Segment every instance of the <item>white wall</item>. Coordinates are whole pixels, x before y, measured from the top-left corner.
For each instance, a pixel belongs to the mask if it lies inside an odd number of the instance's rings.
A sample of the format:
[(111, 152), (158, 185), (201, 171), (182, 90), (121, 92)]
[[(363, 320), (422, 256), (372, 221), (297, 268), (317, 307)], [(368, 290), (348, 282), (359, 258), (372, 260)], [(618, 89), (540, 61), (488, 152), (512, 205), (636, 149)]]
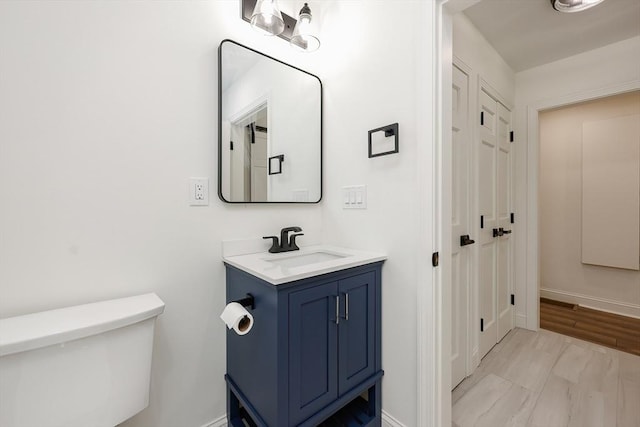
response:
[(516, 151), (516, 211), (518, 215), (515, 226), (515, 233), (527, 233), (526, 241), (518, 240), (516, 246), (516, 295), (526, 295), (526, 301), (518, 300), (516, 306), (518, 315), (525, 319), (527, 328), (538, 329), (538, 249), (537, 245), (538, 227), (537, 221), (538, 139), (537, 131), (538, 125), (536, 111), (637, 89), (640, 85), (640, 36), (524, 71), (516, 74), (516, 115), (515, 126), (516, 138), (528, 149)]
[[(605, 309), (616, 310), (622, 314), (634, 314), (640, 317), (640, 271), (584, 264), (582, 259), (584, 238), (583, 229), (583, 137), (583, 123), (640, 114), (640, 91), (615, 96), (541, 112), (539, 116), (540, 142), (539, 209), (540, 239), (540, 284), (542, 296), (574, 303), (587, 304), (603, 300), (609, 302)], [(628, 232), (638, 220), (637, 213), (637, 193), (638, 181), (629, 185), (635, 186), (636, 198), (635, 218), (629, 218), (632, 224), (625, 223), (622, 217), (635, 209), (629, 207), (617, 217), (606, 216), (610, 228), (615, 228), (619, 225), (627, 225), (624, 243), (618, 241), (617, 246), (638, 245), (637, 227), (635, 236)], [(638, 171), (638, 159), (626, 157), (626, 161), (633, 170)], [(610, 180), (605, 176), (600, 180), (610, 188)], [(594, 210), (593, 215), (602, 216), (604, 211)], [(633, 177), (632, 173), (626, 175), (626, 182)], [(630, 312), (634, 305), (636, 313)]]
[[(421, 2), (406, 0), (396, 2), (326, 1), (312, 7), (322, 23), (322, 48), (314, 54), (295, 53), (283, 40), (259, 36), (240, 18), (237, 0), (200, 2), (0, 2), (0, 208), (0, 315), (4, 317), (103, 299), (155, 291), (167, 304), (157, 326), (150, 407), (123, 425), (134, 427), (198, 427), (224, 414), (225, 327), (217, 318), (224, 304), (224, 274), (220, 251), (221, 240), (261, 236), (289, 225), (301, 225), (305, 233), (300, 243), (325, 242), (386, 251), (390, 257), (383, 268), (383, 409), (407, 427), (417, 425), (418, 406), (431, 404), (417, 401), (417, 293), (433, 294), (428, 257), (433, 249), (431, 206), (433, 135), (431, 33), (422, 23), (433, 22), (433, 8)], [(230, 38), (320, 76), (324, 86), (324, 203), (310, 206), (226, 205), (215, 198), (217, 183), (217, 47), (223, 38)], [(367, 130), (398, 121), (400, 125), (400, 154), (367, 159)], [(196, 208), (187, 206), (187, 179), (191, 176), (210, 176), (210, 206)], [(340, 187), (351, 184), (368, 184), (368, 210), (342, 210)], [(428, 354), (424, 367), (436, 362)]]
[[(320, 206), (230, 206), (217, 200), (217, 48), (223, 38), (232, 38), (313, 72), (307, 56), (293, 53), (286, 43), (259, 37), (240, 19), (237, 1), (183, 2), (42, 2), (0, 2), (0, 260), (0, 316), (4, 317), (104, 299), (155, 292), (166, 302), (166, 310), (157, 323), (150, 407), (125, 425), (145, 427), (198, 427), (225, 413), (225, 327), (218, 318), (225, 301), (224, 274), (220, 250), (222, 240), (273, 234), (286, 225), (300, 225), (306, 232), (300, 243), (319, 242), (322, 214)], [(187, 206), (187, 179), (191, 176), (210, 176), (209, 207)]]
[[(324, 239), (340, 245), (384, 250), (389, 256), (383, 267), (383, 332), (383, 408), (405, 426), (417, 426), (417, 404), (416, 390), (418, 386), (417, 368), (417, 286), (431, 287), (431, 283), (420, 281), (420, 271), (430, 265), (429, 255), (420, 252), (420, 239), (431, 239), (430, 235), (420, 234), (420, 220), (429, 224), (427, 217), (420, 218), (420, 205), (426, 183), (421, 174), (432, 173), (431, 163), (419, 164), (420, 151), (432, 148), (433, 112), (420, 115), (422, 102), (431, 102), (433, 94), (417, 95), (423, 81), (431, 81), (429, 71), (421, 68), (420, 57), (427, 49), (419, 37), (421, 23), (429, 22), (431, 10), (414, 1), (381, 2), (353, 1), (339, 1), (324, 9), (329, 14), (323, 17), (323, 45), (316, 56), (326, 64), (322, 74), (325, 96), (325, 133), (323, 231)], [(368, 130), (399, 122), (399, 153), (370, 159), (367, 152)], [(342, 186), (367, 184), (367, 210), (343, 210), (342, 205)]]
[[(473, 97), (477, 98), (477, 77), (481, 77), (507, 101), (513, 103), (515, 99), (515, 76), (514, 72), (493, 47), (489, 43), (479, 31), (463, 13), (459, 13), (453, 16), (453, 54), (471, 68), (473, 72), (470, 77), (474, 86), (470, 91)], [(478, 105), (473, 98), (470, 106)]]

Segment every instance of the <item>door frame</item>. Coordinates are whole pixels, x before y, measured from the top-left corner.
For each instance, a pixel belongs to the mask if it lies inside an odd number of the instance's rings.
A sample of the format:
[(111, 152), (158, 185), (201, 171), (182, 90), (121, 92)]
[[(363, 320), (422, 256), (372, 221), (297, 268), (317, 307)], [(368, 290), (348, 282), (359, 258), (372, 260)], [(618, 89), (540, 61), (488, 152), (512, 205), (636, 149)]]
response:
[[(421, 12), (425, 22), (418, 29), (420, 43), (416, 43), (416, 53), (418, 80), (418, 93), (432, 96), (418, 96), (417, 115), (426, 119), (433, 118), (433, 125), (429, 131), (419, 131), (418, 140), (426, 142), (417, 145), (418, 179), (420, 195), (419, 207), (420, 219), (418, 229), (419, 252), (423, 257), (439, 251), (440, 267), (434, 268), (422, 259), (419, 263), (416, 300), (417, 306), (417, 427), (436, 427), (451, 425), (451, 288), (445, 284), (451, 283), (450, 263), (446, 258), (451, 256), (451, 219), (449, 214), (451, 207), (450, 193), (451, 187), (451, 145), (443, 142), (450, 140), (452, 117), (451, 110), (452, 60), (452, 14), (444, 8), (448, 0), (420, 2), (422, 8)], [(423, 166), (429, 164), (431, 171)]]
[(539, 330), (539, 293), (540, 285), (539, 256), (539, 199), (538, 195), (539, 163), (539, 112), (546, 110), (620, 94), (640, 90), (640, 80), (632, 81), (581, 92), (549, 98), (538, 102), (527, 105), (527, 168), (528, 172), (527, 183), (527, 227), (526, 234), (527, 238), (526, 269), (526, 329)]
[[(434, 63), (432, 68), (422, 62), (418, 66), (420, 71), (433, 72), (430, 82), (435, 99), (430, 103), (423, 99), (417, 107), (422, 114), (432, 105), (435, 119), (432, 135), (434, 139), (433, 157), (428, 159), (428, 150), (419, 151), (418, 159), (433, 164), (433, 175), (420, 177), (420, 181), (432, 186), (437, 195), (432, 198), (425, 196), (421, 197), (421, 211), (424, 215), (426, 224), (420, 226), (420, 235), (426, 237), (420, 240), (420, 253), (427, 254), (431, 243), (434, 248), (440, 248), (440, 260), (446, 260), (446, 241), (438, 230), (446, 230), (450, 225), (442, 198), (443, 191), (447, 189), (447, 176), (452, 172), (446, 161), (447, 139), (450, 135), (451, 115), (446, 109), (451, 106), (451, 99), (443, 96), (443, 90), (451, 86), (452, 80), (450, 68), (453, 60), (452, 47), (452, 15), (481, 0), (437, 0), (431, 4), (434, 8), (433, 19), (425, 20), (423, 28), (433, 28), (434, 37), (431, 44)], [(451, 324), (442, 313), (448, 313), (451, 308), (451, 295), (446, 293), (446, 279), (450, 274), (444, 265), (440, 268), (434, 268), (432, 278), (433, 288), (428, 291), (422, 286), (418, 286), (418, 391), (417, 426), (422, 427), (435, 427), (451, 425), (451, 411), (450, 346), (446, 343), (450, 335)], [(539, 166), (538, 113), (543, 110), (628, 92), (640, 89), (640, 79), (587, 91), (554, 97), (526, 106), (526, 132), (527, 136), (526, 159), (526, 230), (516, 225), (526, 237), (524, 261), (526, 279), (525, 290), (525, 319), (520, 319), (515, 311), (515, 326), (535, 330), (539, 329), (538, 199), (538, 170)], [(432, 208), (425, 208), (423, 204), (431, 199), (435, 204)], [(514, 116), (514, 127), (517, 132), (520, 128)], [(432, 40), (427, 36), (422, 34), (421, 40)], [(420, 275), (420, 283), (429, 281)], [(434, 226), (433, 235), (429, 233), (430, 226)], [(518, 191), (517, 180), (514, 184), (514, 191)], [(421, 93), (429, 93), (423, 86)], [(430, 315), (421, 313), (431, 311)]]

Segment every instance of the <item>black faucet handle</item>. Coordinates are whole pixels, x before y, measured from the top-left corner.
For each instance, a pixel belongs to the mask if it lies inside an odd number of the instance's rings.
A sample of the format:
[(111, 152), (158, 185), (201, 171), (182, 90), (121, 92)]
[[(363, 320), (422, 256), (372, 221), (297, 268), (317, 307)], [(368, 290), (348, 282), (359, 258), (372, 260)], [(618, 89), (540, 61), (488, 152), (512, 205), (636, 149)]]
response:
[(289, 246), (290, 250), (297, 250), (301, 249), (297, 246), (295, 239), (296, 241), (296, 237), (305, 235), (303, 234), (305, 233), (298, 233), (290, 235)]
[(277, 236), (264, 236), (263, 239), (272, 239), (272, 245), (270, 249), (269, 250), (270, 253), (273, 253), (278, 251), (280, 246)]

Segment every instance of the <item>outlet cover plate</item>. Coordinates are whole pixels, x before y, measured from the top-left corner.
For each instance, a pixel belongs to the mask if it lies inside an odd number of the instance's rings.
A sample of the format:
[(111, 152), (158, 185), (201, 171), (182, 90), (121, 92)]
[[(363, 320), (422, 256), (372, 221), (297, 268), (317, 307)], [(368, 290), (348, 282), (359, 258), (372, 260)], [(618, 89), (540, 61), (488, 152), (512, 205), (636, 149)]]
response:
[(207, 206), (209, 203), (209, 191), (208, 178), (197, 178), (193, 177), (189, 179), (189, 206)]

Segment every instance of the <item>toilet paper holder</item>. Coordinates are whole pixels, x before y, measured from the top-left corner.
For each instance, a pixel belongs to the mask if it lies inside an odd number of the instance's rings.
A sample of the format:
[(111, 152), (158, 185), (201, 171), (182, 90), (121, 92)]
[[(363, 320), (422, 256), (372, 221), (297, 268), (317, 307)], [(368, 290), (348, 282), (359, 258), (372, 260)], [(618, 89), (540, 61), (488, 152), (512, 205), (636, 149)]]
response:
[(245, 298), (239, 299), (240, 300), (231, 301), (241, 305), (244, 307), (250, 307), (251, 310), (255, 309), (255, 300), (252, 294), (248, 293), (247, 293)]

